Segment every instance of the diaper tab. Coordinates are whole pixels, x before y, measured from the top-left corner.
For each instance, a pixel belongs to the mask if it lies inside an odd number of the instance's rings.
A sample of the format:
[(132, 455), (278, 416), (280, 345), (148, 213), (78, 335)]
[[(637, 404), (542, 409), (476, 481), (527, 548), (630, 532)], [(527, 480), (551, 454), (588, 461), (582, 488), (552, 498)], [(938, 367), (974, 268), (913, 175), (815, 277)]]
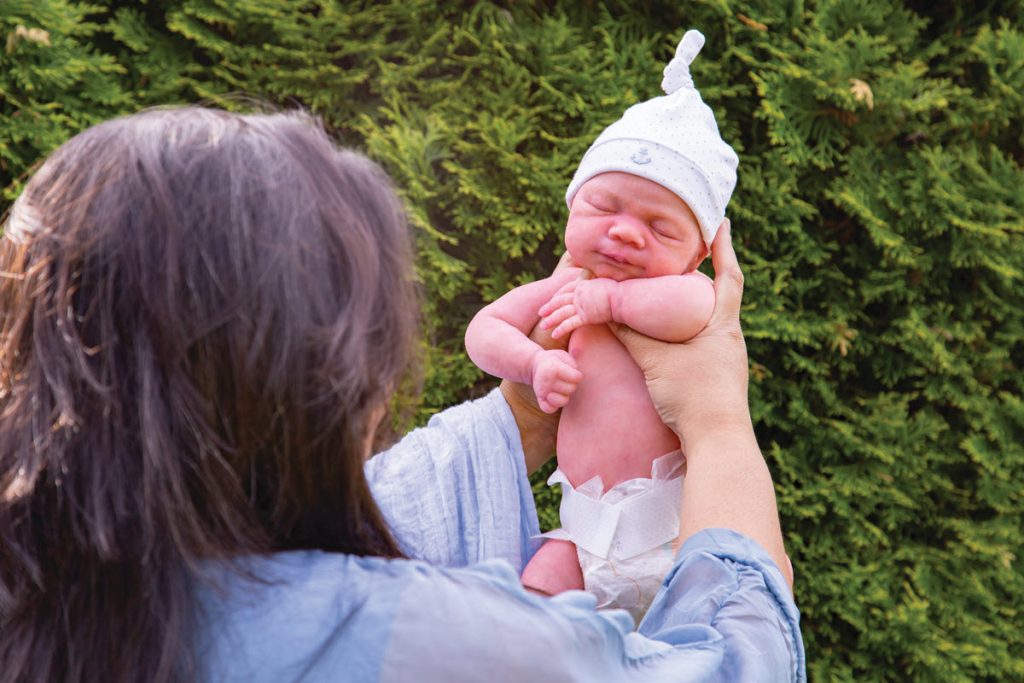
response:
[[(680, 523), (679, 516), (683, 478), (630, 480), (629, 484), (642, 488), (612, 503), (601, 500), (600, 487), (590, 486), (592, 480), (575, 489), (561, 470), (556, 470), (547, 483), (562, 485), (562, 500), (560, 514), (563, 533), (559, 537), (567, 536), (580, 548), (603, 559), (609, 558), (628, 559), (672, 541), (678, 536)], [(592, 497), (596, 488), (598, 497)]]
[(573, 487), (566, 476), (559, 469), (549, 479), (548, 484), (562, 484), (562, 499), (560, 507), (560, 519), (562, 527), (576, 545), (602, 558), (607, 558), (622, 513), (618, 506), (605, 503), (598, 499), (590, 498)]
[(622, 559), (628, 559), (674, 540), (678, 537), (680, 525), (680, 512), (683, 478), (679, 477), (668, 481), (655, 481), (652, 488), (639, 496), (627, 499), (618, 504), (621, 513), (617, 531), (611, 547), (612, 555)]

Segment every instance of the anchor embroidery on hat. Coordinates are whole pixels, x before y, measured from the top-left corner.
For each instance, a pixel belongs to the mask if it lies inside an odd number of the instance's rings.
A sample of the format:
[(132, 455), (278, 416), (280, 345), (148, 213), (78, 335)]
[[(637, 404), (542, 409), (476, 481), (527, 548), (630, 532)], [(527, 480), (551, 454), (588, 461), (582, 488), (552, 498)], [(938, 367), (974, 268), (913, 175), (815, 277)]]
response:
[(648, 154), (648, 151), (646, 147), (641, 147), (635, 153), (630, 156), (631, 161), (639, 165), (647, 164), (651, 162), (651, 158)]

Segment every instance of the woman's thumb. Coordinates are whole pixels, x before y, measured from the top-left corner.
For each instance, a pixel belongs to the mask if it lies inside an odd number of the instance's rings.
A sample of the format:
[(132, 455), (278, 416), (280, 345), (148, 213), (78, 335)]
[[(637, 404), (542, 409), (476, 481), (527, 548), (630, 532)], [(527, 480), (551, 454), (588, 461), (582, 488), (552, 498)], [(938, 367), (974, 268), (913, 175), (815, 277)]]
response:
[(714, 283), (716, 299), (716, 304), (713, 319), (724, 318), (728, 319), (733, 318), (738, 319), (741, 305), (744, 279), (733, 248), (731, 234), (731, 222), (725, 218), (711, 247), (713, 265), (715, 273)]
[(659, 345), (663, 343), (634, 330), (626, 325), (617, 323), (609, 325), (619, 340), (627, 349), (636, 364), (644, 371), (645, 375)]

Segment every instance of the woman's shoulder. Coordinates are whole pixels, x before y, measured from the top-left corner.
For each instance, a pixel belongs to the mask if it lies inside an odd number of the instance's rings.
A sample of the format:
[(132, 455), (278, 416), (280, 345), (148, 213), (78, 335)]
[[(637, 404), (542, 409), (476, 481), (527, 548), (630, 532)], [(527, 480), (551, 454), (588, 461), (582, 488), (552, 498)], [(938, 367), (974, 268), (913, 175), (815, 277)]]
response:
[(399, 597), (418, 571), (417, 563), (315, 551), (292, 551), (267, 556), (247, 557), (231, 563), (212, 563), (203, 568), (203, 580), (196, 584), (199, 623), (195, 647), (203, 680), (254, 681), (299, 680), (311, 666), (343, 665), (360, 674), (352, 680), (373, 680), (374, 662), (380, 660)]

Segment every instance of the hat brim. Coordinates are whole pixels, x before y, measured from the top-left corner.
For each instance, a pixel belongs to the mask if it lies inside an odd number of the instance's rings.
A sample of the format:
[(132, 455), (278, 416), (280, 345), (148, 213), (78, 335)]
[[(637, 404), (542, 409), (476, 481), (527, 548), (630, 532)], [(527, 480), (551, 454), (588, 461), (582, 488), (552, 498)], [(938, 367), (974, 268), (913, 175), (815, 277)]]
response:
[(567, 189), (566, 202), (570, 209), (575, 196), (584, 183), (598, 175), (609, 172), (620, 172), (629, 173), (652, 181), (668, 189), (681, 198), (695, 214), (705, 243), (710, 246), (724, 217), (724, 208), (710, 182), (697, 164), (675, 150), (648, 140), (624, 138), (618, 138), (593, 146), (585, 155)]

